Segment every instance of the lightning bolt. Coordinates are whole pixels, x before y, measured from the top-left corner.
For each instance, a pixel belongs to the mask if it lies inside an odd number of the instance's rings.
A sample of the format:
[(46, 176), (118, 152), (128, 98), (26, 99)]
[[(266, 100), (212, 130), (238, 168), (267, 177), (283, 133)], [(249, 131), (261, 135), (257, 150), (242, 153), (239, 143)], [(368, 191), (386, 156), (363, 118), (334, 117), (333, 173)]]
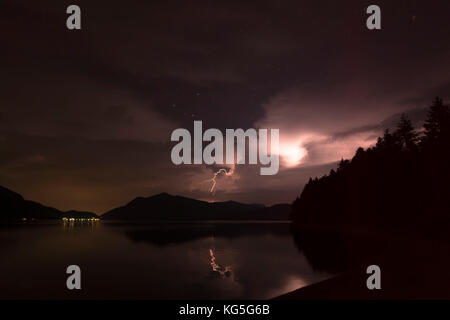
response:
[(217, 183), (217, 179), (216, 181), (217, 176), (221, 174), (222, 173), (226, 175), (226, 176), (230, 176), (232, 175), (234, 171), (233, 168), (231, 168), (227, 171), (226, 169), (222, 168), (215, 172), (212, 178), (205, 181), (210, 182), (212, 182), (212, 185), (210, 189), (210, 192), (213, 193), (215, 192), (215, 188)]

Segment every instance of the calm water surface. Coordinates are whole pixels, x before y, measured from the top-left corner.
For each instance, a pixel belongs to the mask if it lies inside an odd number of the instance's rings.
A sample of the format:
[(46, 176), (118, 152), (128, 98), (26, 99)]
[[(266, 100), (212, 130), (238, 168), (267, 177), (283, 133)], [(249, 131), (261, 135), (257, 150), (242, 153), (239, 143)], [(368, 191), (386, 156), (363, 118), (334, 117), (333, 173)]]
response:
[[(234, 223), (209, 222), (192, 224), (181, 223), (163, 224), (124, 223), (99, 221), (91, 223), (74, 223), (53, 222), (0, 228), (0, 299), (11, 298), (138, 299), (262, 299), (271, 298), (329, 277), (326, 273), (313, 271), (308, 262), (295, 246), (287, 223), (238, 222)], [(72, 264), (80, 265), (82, 272), (82, 290), (66, 290), (66, 267)]]

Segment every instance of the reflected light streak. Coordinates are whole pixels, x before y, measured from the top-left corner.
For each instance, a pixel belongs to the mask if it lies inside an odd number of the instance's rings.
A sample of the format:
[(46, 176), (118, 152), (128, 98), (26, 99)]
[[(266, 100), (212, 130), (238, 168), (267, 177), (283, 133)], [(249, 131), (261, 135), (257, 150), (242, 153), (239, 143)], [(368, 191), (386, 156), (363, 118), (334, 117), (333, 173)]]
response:
[(223, 277), (228, 277), (230, 276), (232, 271), (230, 266), (227, 266), (223, 267), (216, 263), (216, 258), (214, 254), (214, 252), (212, 248), (209, 249), (210, 259), (210, 264), (213, 271), (218, 273)]

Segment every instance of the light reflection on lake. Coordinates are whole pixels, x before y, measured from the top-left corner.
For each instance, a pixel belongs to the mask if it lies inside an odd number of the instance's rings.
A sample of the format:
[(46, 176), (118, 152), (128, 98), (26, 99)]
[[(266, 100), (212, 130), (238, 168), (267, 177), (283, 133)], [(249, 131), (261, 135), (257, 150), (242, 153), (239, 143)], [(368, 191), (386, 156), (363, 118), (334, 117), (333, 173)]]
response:
[[(0, 229), (0, 299), (13, 298), (143, 299), (268, 299), (326, 278), (327, 274), (314, 272), (303, 255), (296, 248), (289, 230), (289, 223), (217, 223), (212, 222), (192, 224), (178, 223), (166, 224), (94, 222), (53, 222), (5, 228)], [(72, 264), (79, 265), (82, 271), (82, 291), (66, 290), (66, 267)]]

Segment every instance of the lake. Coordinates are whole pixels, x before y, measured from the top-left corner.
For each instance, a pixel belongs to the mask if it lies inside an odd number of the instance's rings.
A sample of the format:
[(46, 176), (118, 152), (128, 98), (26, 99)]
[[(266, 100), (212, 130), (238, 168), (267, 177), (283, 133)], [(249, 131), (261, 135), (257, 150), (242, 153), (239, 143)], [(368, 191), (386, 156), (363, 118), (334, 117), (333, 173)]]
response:
[[(296, 247), (287, 222), (233, 222), (169, 223), (79, 222), (39, 222), (0, 228), (0, 298), (41, 299), (269, 299), (330, 277), (326, 271), (314, 271), (305, 257)], [(81, 290), (67, 290), (66, 285), (66, 267), (74, 264), (81, 267)]]

